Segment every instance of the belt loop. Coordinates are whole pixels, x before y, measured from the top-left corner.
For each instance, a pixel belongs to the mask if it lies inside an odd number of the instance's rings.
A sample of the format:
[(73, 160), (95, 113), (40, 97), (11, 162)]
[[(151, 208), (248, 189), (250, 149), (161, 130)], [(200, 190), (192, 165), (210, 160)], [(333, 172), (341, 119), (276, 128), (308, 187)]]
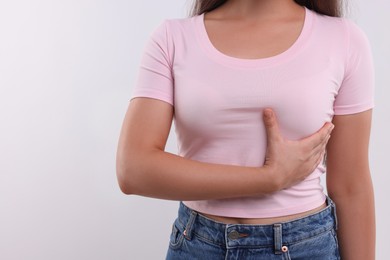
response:
[(282, 254), (282, 224), (275, 224), (273, 225), (274, 233), (274, 246), (275, 254)]
[(186, 239), (191, 240), (192, 238), (192, 233), (193, 225), (197, 215), (197, 212), (193, 210), (191, 210), (191, 213), (188, 221), (184, 231), (184, 235)]

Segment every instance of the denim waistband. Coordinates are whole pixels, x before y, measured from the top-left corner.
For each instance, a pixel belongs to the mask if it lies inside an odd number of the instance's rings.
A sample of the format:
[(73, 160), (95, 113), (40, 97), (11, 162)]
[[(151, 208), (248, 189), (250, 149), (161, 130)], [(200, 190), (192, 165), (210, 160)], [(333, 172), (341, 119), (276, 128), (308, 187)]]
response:
[(300, 218), (295, 219), (290, 221), (264, 225), (254, 224), (227, 224), (215, 221), (188, 207), (182, 202), (180, 202), (177, 221), (178, 227), (183, 232), (186, 239), (191, 240), (194, 235), (199, 237), (205, 241), (228, 248), (241, 247), (255, 247), (274, 246), (276, 253), (281, 252), (282, 243), (284, 245), (295, 243), (333, 229), (337, 230), (337, 222), (336, 209), (335, 205), (331, 199), (327, 196), (327, 207), (313, 214)]

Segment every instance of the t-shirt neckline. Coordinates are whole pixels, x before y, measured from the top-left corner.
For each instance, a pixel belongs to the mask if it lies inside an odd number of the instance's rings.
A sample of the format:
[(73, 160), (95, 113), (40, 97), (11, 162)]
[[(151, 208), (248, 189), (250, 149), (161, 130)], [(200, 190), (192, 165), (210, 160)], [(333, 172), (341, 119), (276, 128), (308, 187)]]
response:
[(236, 67), (268, 67), (276, 65), (286, 61), (290, 59), (298, 53), (302, 48), (306, 42), (311, 30), (313, 19), (313, 15), (311, 10), (304, 6), (305, 12), (305, 16), (303, 25), (300, 33), (298, 37), (295, 41), (289, 48), (282, 52), (273, 56), (262, 58), (253, 59), (233, 57), (223, 53), (216, 48), (214, 46), (209, 37), (205, 26), (204, 19), (205, 12), (195, 17), (195, 24), (198, 36), (198, 40), (202, 47), (207, 53), (210, 57), (219, 62), (225, 65), (228, 65)]

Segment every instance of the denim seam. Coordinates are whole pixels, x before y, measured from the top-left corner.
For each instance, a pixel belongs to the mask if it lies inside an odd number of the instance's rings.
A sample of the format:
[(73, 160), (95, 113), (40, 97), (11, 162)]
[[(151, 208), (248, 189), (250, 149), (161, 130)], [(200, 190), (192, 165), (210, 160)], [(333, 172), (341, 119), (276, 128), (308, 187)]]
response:
[(178, 220), (178, 224), (180, 224), (180, 227), (184, 230), (185, 229), (185, 225), (180, 221), (180, 217)]
[(318, 233), (317, 233), (314, 235), (301, 239), (297, 240), (299, 239), (292, 241), (287, 242), (289, 243), (284, 243), (282, 244), (289, 245), (294, 245), (302, 243), (306, 241), (320, 236), (328, 232), (331, 232), (333, 228), (333, 227), (334, 226), (330, 227)]
[(211, 244), (217, 246), (223, 246), (221, 247), (226, 248), (226, 245), (221, 243), (221, 244), (211, 240), (203, 236), (196, 232), (193, 232), (194, 236), (198, 238), (200, 240), (206, 243)]
[(176, 227), (174, 227), (171, 233), (171, 236), (174, 235), (176, 236), (178, 232), (179, 233), (177, 239), (174, 240), (174, 243), (170, 238), (169, 245), (172, 249), (176, 249), (180, 248), (183, 242), (184, 238), (184, 236), (182, 232)]
[(267, 248), (274, 249), (274, 245), (272, 244), (264, 244), (262, 245), (242, 245), (230, 246), (228, 247), (229, 251), (231, 249), (263, 249)]
[(339, 250), (339, 246), (338, 242), (337, 233), (335, 229), (334, 228), (331, 230), (333, 238), (335, 241), (337, 249)]
[[(201, 240), (205, 242), (207, 242), (211, 244), (221, 246), (225, 246), (224, 242), (223, 244), (217, 243), (216, 242), (209, 239), (203, 236), (196, 232), (196, 229), (192, 231), (193, 235), (200, 239)], [(178, 219), (179, 224), (183, 230), (184, 230), (186, 226), (179, 220), (181, 219)]]

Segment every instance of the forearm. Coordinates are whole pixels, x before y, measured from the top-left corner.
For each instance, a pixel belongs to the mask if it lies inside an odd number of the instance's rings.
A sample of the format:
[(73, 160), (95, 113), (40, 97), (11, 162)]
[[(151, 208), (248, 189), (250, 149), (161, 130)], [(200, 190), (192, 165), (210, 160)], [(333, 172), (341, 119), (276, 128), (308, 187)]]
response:
[(117, 162), (117, 172), (118, 178), (122, 191), (128, 194), (134, 194), (149, 197), (172, 200), (199, 200), (229, 198), (251, 196), (269, 193), (275, 190), (270, 170), (265, 167), (246, 167), (206, 163), (190, 160), (157, 149), (149, 152), (133, 154), (130, 160), (126, 160), (119, 155)]
[(361, 187), (357, 189), (346, 187), (347, 192), (329, 192), (329, 196), (334, 200), (337, 209), (338, 225), (338, 232), (337, 230), (340, 248), (341, 259), (346, 260), (375, 260), (375, 220), (374, 197), (371, 180), (368, 181), (362, 180), (365, 187)]
[(271, 193), (288, 187), (304, 179), (315, 169), (322, 159), (326, 144), (329, 139), (332, 128), (332, 124), (326, 124), (314, 134), (299, 141), (288, 141), (281, 136), (275, 115), (271, 110), (265, 110), (264, 117), (264, 123), (267, 136), (267, 148), (263, 167), (250, 167), (222, 164), (207, 163), (189, 159), (165, 152), (165, 146), (171, 125), (173, 108), (165, 102), (141, 98), (131, 102), (123, 124), (116, 154), (116, 169), (119, 186), (124, 193), (171, 200), (205, 200), (257, 196)]

